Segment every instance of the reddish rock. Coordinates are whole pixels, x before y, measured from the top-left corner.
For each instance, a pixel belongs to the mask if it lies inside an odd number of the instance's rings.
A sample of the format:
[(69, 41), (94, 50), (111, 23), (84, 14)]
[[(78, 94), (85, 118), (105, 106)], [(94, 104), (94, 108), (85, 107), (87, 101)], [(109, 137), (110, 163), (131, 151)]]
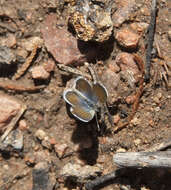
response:
[(121, 68), (121, 71), (127, 72), (131, 71), (129, 72), (132, 73), (134, 78), (135, 78), (135, 82), (136, 81), (138, 80), (138, 76), (140, 72), (139, 71), (138, 67), (135, 61), (134, 60), (134, 56), (132, 54), (128, 53), (119, 53), (116, 57), (115, 62), (116, 60), (117, 65)]
[(102, 82), (106, 88), (108, 92), (108, 102), (109, 104), (113, 104), (117, 99), (118, 97), (117, 90), (116, 90), (120, 81), (120, 77), (119, 74), (114, 73), (112, 70), (108, 69), (102, 72), (101, 80)]
[(46, 62), (44, 62), (43, 66), (46, 71), (50, 73), (50, 72), (54, 71), (55, 66), (55, 62), (53, 60), (49, 60)]
[(114, 13), (112, 17), (113, 23), (113, 24), (115, 27), (119, 27), (121, 24), (130, 19), (131, 19), (131, 15), (135, 12), (136, 3), (135, 0), (125, 0), (119, 1), (121, 0), (116, 0), (115, 3), (117, 4), (117, 8), (118, 8), (116, 12)]
[(21, 103), (16, 99), (10, 96), (4, 94), (0, 94), (0, 114), (1, 112), (0, 117), (0, 132), (2, 132), (3, 128), (10, 123), (12, 119), (16, 116), (22, 107)]
[(43, 24), (41, 30), (45, 44), (45, 45), (50, 53), (51, 53), (56, 60), (57, 62), (61, 63), (66, 64), (66, 65), (77, 61), (85, 57), (81, 54), (78, 48), (77, 39), (72, 36), (68, 31), (66, 27), (59, 27), (55, 26), (58, 24), (56, 23), (57, 17), (56, 19), (56, 14), (52, 14), (48, 15)]
[(131, 49), (135, 49), (138, 45), (140, 37), (140, 36), (133, 32), (127, 28), (124, 28), (116, 32), (115, 37), (118, 43), (125, 48)]
[(6, 40), (6, 46), (10, 48), (11, 48), (15, 47), (17, 42), (16, 43), (16, 38), (14, 34), (8, 34), (8, 36)]
[(32, 77), (34, 79), (48, 79), (50, 75), (49, 72), (47, 72), (43, 66), (36, 66), (31, 69)]
[(126, 103), (129, 104), (133, 104), (136, 98), (136, 96), (135, 95), (131, 95), (126, 98)]

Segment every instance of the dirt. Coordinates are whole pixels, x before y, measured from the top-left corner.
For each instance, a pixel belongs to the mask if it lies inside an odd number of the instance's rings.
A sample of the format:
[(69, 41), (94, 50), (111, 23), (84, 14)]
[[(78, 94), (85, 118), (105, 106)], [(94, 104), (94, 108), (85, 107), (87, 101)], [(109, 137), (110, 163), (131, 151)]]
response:
[[(20, 84), (24, 86), (45, 85), (44, 89), (34, 92), (26, 90), (21, 91), (9, 90), (6, 86), (0, 90), (11, 96), (15, 97), (22, 101), (28, 108), (20, 120), (26, 121), (26, 127), (22, 130), (24, 137), (24, 148), (18, 152), (13, 150), (9, 152), (1, 152), (0, 157), (0, 190), (26, 190), (30, 189), (37, 190), (33, 183), (32, 173), (36, 164), (42, 161), (47, 161), (50, 165), (50, 169), (49, 173), (53, 173), (56, 180), (53, 189), (80, 189), (79, 185), (73, 182), (67, 182), (61, 179), (60, 172), (64, 165), (70, 162), (82, 165), (88, 165), (95, 166), (99, 164), (102, 166), (101, 175), (111, 172), (117, 168), (112, 161), (114, 153), (119, 150), (132, 152), (143, 151), (157, 144), (165, 141), (171, 137), (171, 93), (170, 88), (158, 74), (155, 81), (156, 71), (163, 72), (162, 62), (171, 62), (171, 43), (168, 37), (168, 33), (171, 29), (170, 17), (169, 13), (171, 5), (170, 1), (160, 0), (158, 3), (158, 13), (156, 25), (156, 34), (160, 50), (163, 58), (159, 56), (153, 59), (151, 82), (144, 85), (143, 93), (139, 101), (139, 106), (132, 121), (123, 129), (115, 133), (110, 132), (116, 127), (127, 121), (129, 116), (132, 112), (132, 104), (127, 104), (126, 99), (129, 95), (133, 95), (138, 90), (139, 86), (138, 81), (132, 88), (124, 79), (119, 81), (114, 89), (110, 89), (110, 93), (115, 97), (109, 109), (113, 117), (119, 115), (120, 120), (116, 123), (114, 127), (100, 134), (98, 133), (95, 118), (89, 123), (84, 123), (75, 119), (69, 111), (68, 107), (62, 98), (62, 94), (68, 81), (75, 76), (59, 70), (56, 65), (48, 80), (33, 80), (28, 69), (18, 80), (14, 81), (15, 85)], [(26, 42), (31, 37), (37, 36), (42, 38), (42, 34), (40, 31), (43, 22), (49, 14), (54, 14), (67, 23), (68, 9), (67, 1), (54, 1), (37, 0), (33, 1), (21, 0), (8, 1), (0, 1), (0, 41), (3, 45), (5, 39), (9, 39), (11, 33), (16, 39), (16, 43), (8, 47), (17, 55), (15, 61), (9, 65), (2, 63), (0, 74), (1, 80), (11, 81), (13, 76), (26, 60), (31, 51), (27, 50), (27, 45), (22, 45), (22, 41)], [(130, 185), (130, 190), (169, 190), (171, 185), (171, 175), (169, 170), (159, 170), (137, 170), (129, 171), (125, 177), (126, 183)], [(139, 8), (131, 21), (127, 21), (122, 25), (126, 26), (138, 22), (149, 23), (150, 19), (150, 1), (137, 1)], [(112, 51), (110, 51), (109, 56), (104, 58), (102, 63), (96, 64), (99, 75), (102, 79), (104, 70), (110, 69), (111, 60), (115, 58), (117, 54), (124, 51), (115, 41), (110, 39), (107, 43), (114, 43)], [(30, 69), (36, 65), (41, 65), (49, 60), (53, 60), (57, 64), (58, 64), (53, 57), (47, 50), (44, 44), (41, 46), (33, 60), (29, 68)], [(145, 51), (143, 51), (146, 41), (144, 33), (141, 37), (139, 50), (129, 51), (129, 53), (138, 53), (145, 62)], [(35, 136), (37, 129), (42, 129), (50, 139), (49, 141), (42, 141)], [(108, 190), (112, 189), (117, 190), (121, 189), (120, 185), (112, 183), (100, 189)], [(54, 150), (54, 145), (62, 145), (65, 144), (67, 148), (61, 150)], [(82, 70), (86, 70), (82, 64), (77, 63), (77, 69)], [(107, 85), (109, 79), (104, 79), (102, 84)], [(1, 23), (4, 23), (5, 27), (1, 27)], [(21, 56), (17, 53), (22, 50)], [(25, 58), (25, 53), (28, 54)]]

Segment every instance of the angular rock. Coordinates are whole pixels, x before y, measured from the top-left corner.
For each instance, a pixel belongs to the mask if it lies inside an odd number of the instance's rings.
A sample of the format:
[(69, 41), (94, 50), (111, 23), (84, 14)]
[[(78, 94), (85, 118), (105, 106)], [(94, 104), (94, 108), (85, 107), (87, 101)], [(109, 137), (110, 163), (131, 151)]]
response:
[(56, 155), (60, 158), (63, 156), (68, 148), (68, 145), (66, 144), (55, 144), (54, 148), (56, 153), (58, 154)]
[(54, 187), (56, 182), (55, 176), (50, 174), (49, 168), (50, 169), (47, 163), (48, 162), (39, 162), (34, 168), (32, 174), (33, 179), (33, 183), (32, 190), (53, 190)]
[(136, 63), (134, 60), (134, 56), (132, 54), (128, 53), (127, 53), (123, 52), (125, 53), (120, 53), (117, 55), (115, 60), (117, 65), (119, 66), (121, 70), (121, 74), (123, 78), (124, 78), (128, 81), (131, 86), (135, 86), (134, 85), (138, 80), (138, 76), (140, 73), (140, 72)]
[(16, 60), (16, 56), (14, 54), (11, 50), (11, 49), (5, 46), (0, 46), (0, 64), (10, 64)]
[(126, 21), (128, 21), (131, 17), (131, 13), (132, 15), (135, 11), (136, 4), (135, 0), (125, 0), (119, 1), (121, 0), (116, 0), (115, 3), (117, 4), (117, 8), (118, 8), (116, 12), (112, 15), (113, 24), (115, 27), (119, 27), (120, 25)]
[(95, 177), (101, 173), (101, 168), (100, 168), (96, 166), (92, 166), (86, 165), (87, 166), (82, 166), (78, 164), (75, 164), (67, 163), (62, 169), (60, 172), (60, 175), (65, 178), (69, 178), (73, 177), (76, 182), (81, 182), (81, 184), (84, 180), (91, 179), (93, 177)]
[(119, 44), (120, 45), (125, 48), (129, 49), (133, 49), (137, 48), (140, 38), (141, 37), (127, 28), (124, 28), (116, 32), (115, 37), (115, 38)]
[(23, 147), (23, 133), (19, 130), (13, 130), (6, 138), (1, 144), (0, 147), (1, 150), (6, 151), (12, 151), (9, 149), (13, 148), (11, 149), (17, 150), (21, 150)]
[(108, 40), (112, 33), (113, 28), (113, 24), (111, 18), (111, 8), (107, 7), (112, 5), (108, 2), (108, 3), (104, 1), (100, 2), (88, 1), (84, 1), (80, 0), (82, 1), (77, 1), (77, 3), (72, 8), (69, 19), (69, 22), (73, 27), (76, 33), (77, 38), (84, 41), (88, 41), (92, 40), (93, 41), (102, 42)]
[(35, 79), (44, 79), (44, 80), (49, 78), (50, 74), (50, 73), (45, 70), (44, 66), (40, 65), (41, 66), (36, 66), (31, 69), (32, 78)]
[(69, 64), (77, 61), (84, 58), (85, 56), (82, 54), (80, 52), (78, 48), (77, 40), (69, 33), (66, 27), (57, 27), (56, 24), (56, 14), (51, 14), (49, 15), (48, 15), (43, 24), (41, 28), (41, 33), (42, 33), (46, 48), (53, 56), (57, 62), (65, 64)]
[(44, 69), (48, 72), (50, 72), (54, 71), (55, 66), (55, 62), (53, 60), (48, 60), (46, 63), (45, 61), (43, 65)]
[(2, 132), (7, 125), (11, 122), (14, 117), (15, 117), (22, 107), (21, 103), (16, 99), (10, 96), (4, 94), (0, 94), (0, 114), (1, 112), (0, 117), (0, 132)]

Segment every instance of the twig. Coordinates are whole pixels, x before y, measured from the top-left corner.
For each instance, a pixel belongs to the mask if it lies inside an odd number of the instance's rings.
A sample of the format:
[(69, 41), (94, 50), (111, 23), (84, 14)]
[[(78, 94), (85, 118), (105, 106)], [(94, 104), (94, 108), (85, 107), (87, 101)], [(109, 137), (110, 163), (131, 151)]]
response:
[(171, 168), (171, 151), (160, 151), (156, 152), (130, 152), (118, 153), (114, 155), (113, 160), (116, 165), (120, 168), (158, 168)]
[(36, 54), (39, 44), (35, 43), (37, 44), (34, 44), (33, 49), (30, 55), (27, 59), (25, 63), (21, 66), (22, 67), (18, 69), (17, 73), (13, 76), (13, 80), (16, 80), (20, 78), (25, 72), (31, 64)]
[(156, 22), (157, 8), (157, 0), (152, 0), (151, 13), (151, 18), (148, 30), (147, 43), (146, 59), (146, 67), (145, 80), (148, 81), (150, 80), (150, 75), (151, 61), (151, 57), (152, 57), (151, 53), (153, 48), (153, 44), (155, 31)]
[(22, 83), (18, 83), (18, 82), (16, 83), (15, 81), (7, 80), (0, 80), (0, 88), (6, 91), (11, 90), (15, 91), (16, 92), (33, 92), (38, 91), (46, 87), (44, 86), (46, 85), (35, 86), (31, 86), (25, 85)]
[(23, 105), (17, 116), (10, 122), (6, 130), (3, 135), (2, 135), (0, 139), (0, 143), (2, 143), (4, 140), (13, 129), (18, 121), (25, 111), (27, 107), (25, 106), (27, 105)]
[(57, 64), (57, 67), (61, 70), (71, 73), (78, 75), (84, 76), (85, 77), (89, 79), (91, 79), (91, 75), (90, 75), (86, 73), (84, 73), (78, 70), (79, 69), (72, 68), (68, 66), (66, 66), (62, 64)]
[(109, 174), (99, 177), (94, 180), (90, 182), (87, 182), (85, 185), (86, 190), (92, 190), (96, 187), (101, 185), (111, 180), (113, 181), (111, 182), (115, 182), (112, 180), (116, 180), (117, 178), (122, 176), (125, 172), (126, 171), (122, 169), (118, 169), (114, 171)]
[(128, 126), (128, 125), (133, 118), (135, 114), (138, 109), (140, 98), (143, 92), (144, 88), (143, 84), (144, 82), (144, 67), (143, 60), (136, 54), (134, 54), (134, 59), (138, 65), (139, 68), (141, 73), (141, 76), (139, 80), (139, 87), (137, 91), (135, 96), (135, 100), (133, 105), (132, 108), (132, 112), (130, 116), (128, 117), (128, 121), (124, 123), (123, 122), (120, 126), (116, 127), (115, 128), (113, 131), (114, 133), (115, 131), (115, 133)]

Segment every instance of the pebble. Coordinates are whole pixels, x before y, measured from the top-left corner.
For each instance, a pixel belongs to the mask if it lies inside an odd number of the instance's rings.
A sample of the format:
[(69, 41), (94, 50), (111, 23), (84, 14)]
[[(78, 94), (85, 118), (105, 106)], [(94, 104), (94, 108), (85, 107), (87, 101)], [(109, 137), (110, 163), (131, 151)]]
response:
[(16, 38), (14, 34), (10, 34), (10, 32), (7, 37), (6, 42), (5, 42), (7, 47), (12, 48), (14, 48), (15, 47), (17, 43)]
[(0, 96), (0, 114), (1, 112), (0, 117), (0, 131), (2, 131), (12, 120), (18, 113), (22, 107), (22, 103), (18, 100), (15, 98), (11, 96), (9, 96), (5, 94), (1, 93)]
[(2, 144), (1, 149), (2, 150), (9, 151), (7, 150), (9, 146), (11, 149), (11, 147), (15, 150), (22, 150), (23, 146), (23, 134), (20, 130), (16, 129), (18, 130), (13, 130), (5, 139)]
[(141, 122), (141, 120), (136, 117), (134, 117), (131, 121), (130, 123), (134, 125), (135, 126), (139, 125)]
[(67, 163), (61, 170), (60, 173), (60, 175), (64, 177), (64, 178), (68, 178), (73, 177), (75, 178), (77, 182), (82, 182), (87, 179), (93, 177), (95, 177), (102, 172), (100, 167), (87, 165), (86, 166), (82, 166), (78, 164)]
[(119, 66), (123, 74), (123, 75), (127, 80), (130, 84), (132, 86), (134, 86), (134, 83), (138, 81), (138, 76), (140, 72), (136, 63), (134, 60), (134, 56), (132, 54), (124, 52), (122, 52), (117, 55), (115, 60), (117, 65)]
[(49, 59), (48, 61), (43, 63), (43, 66), (45, 70), (49, 73), (53, 71), (54, 71), (55, 67), (55, 62), (54, 61)]
[(133, 104), (135, 102), (136, 96), (134, 95), (129, 95), (131, 96), (127, 96), (125, 101), (126, 101), (127, 104)]
[(140, 38), (141, 37), (137, 34), (133, 32), (129, 29), (128, 28), (125, 28), (121, 29), (115, 33), (115, 38), (119, 44), (120, 45), (125, 48), (129, 49), (133, 49), (137, 48)]
[(141, 141), (141, 139), (135, 139), (134, 142), (135, 146), (136, 146), (140, 145)]
[(46, 132), (45, 133), (42, 129), (38, 129), (35, 134), (35, 135), (38, 139), (42, 141), (47, 135)]
[(126, 149), (122, 148), (120, 148), (116, 150), (117, 153), (122, 152), (126, 152)]
[(50, 75), (49, 72), (46, 71), (44, 67), (45, 66), (39, 65), (41, 66), (36, 66), (31, 69), (31, 74), (33, 79), (44, 79), (44, 80), (49, 78)]
[(130, 19), (131, 15), (135, 12), (136, 3), (135, 0), (125, 0), (119, 1), (121, 0), (116, 0), (115, 2), (117, 5), (117, 9), (115, 13), (114, 13), (112, 17), (113, 23), (114, 26), (117, 27), (121, 26), (121, 24)]
[(53, 190), (56, 183), (55, 175), (50, 175), (50, 170), (49, 172), (50, 168), (48, 164), (46, 163), (48, 162), (39, 162), (39, 163), (35, 165), (34, 170), (33, 168), (32, 173), (33, 181), (32, 190), (36, 190), (40, 189)]
[(20, 120), (19, 123), (19, 124), (18, 128), (23, 131), (26, 130), (28, 130), (28, 126), (26, 122), (26, 120), (22, 119), (24, 120)]
[(116, 124), (120, 121), (120, 117), (118, 113), (117, 115), (114, 116), (114, 124)]
[(43, 147), (44, 147), (50, 150), (52, 149), (52, 144), (51, 146), (50, 140), (48, 136), (44, 137), (44, 138), (41, 143)]
[(0, 46), (0, 64), (10, 64), (14, 62), (15, 62), (16, 58), (15, 54), (13, 53), (11, 49), (5, 46)]
[(68, 148), (68, 145), (66, 144), (55, 144), (54, 148), (56, 153), (58, 154), (56, 155), (60, 158), (62, 158), (63, 157), (65, 153)]

